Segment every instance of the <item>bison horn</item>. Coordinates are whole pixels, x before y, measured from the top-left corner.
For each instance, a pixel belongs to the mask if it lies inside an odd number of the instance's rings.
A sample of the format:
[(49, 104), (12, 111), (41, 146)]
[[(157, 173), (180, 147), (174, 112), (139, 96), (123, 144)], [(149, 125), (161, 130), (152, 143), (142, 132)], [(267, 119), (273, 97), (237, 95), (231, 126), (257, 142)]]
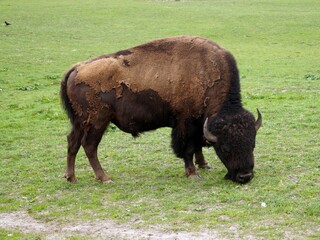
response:
[(207, 126), (208, 122), (208, 118), (207, 118), (204, 124), (203, 130), (204, 134), (204, 136), (206, 139), (207, 140), (210, 142), (217, 142), (217, 137), (215, 136), (209, 131)]
[(259, 110), (257, 109), (258, 114), (258, 118), (255, 124), (255, 128), (257, 132), (258, 130), (262, 125), (262, 116)]

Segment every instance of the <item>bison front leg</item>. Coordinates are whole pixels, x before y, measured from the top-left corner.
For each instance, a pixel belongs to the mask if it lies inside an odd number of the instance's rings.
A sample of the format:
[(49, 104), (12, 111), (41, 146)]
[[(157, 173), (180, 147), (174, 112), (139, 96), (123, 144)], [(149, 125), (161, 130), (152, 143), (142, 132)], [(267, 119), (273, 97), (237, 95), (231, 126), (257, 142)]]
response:
[(193, 156), (194, 152), (190, 149), (189, 151), (187, 150), (183, 159), (184, 161), (185, 173), (187, 177), (199, 177), (199, 174), (195, 166), (194, 165), (193, 160)]
[(174, 127), (172, 131), (172, 141), (171, 145), (177, 157), (182, 158), (183, 158), (185, 165), (185, 175), (188, 177), (200, 176), (199, 175), (196, 169), (193, 161), (194, 149), (193, 141), (189, 141), (194, 137), (190, 134), (189, 138), (186, 137), (186, 128), (184, 127)]
[(188, 177), (198, 177), (199, 175), (197, 171), (193, 162), (193, 152), (189, 151), (191, 152), (186, 152), (184, 159), (185, 165), (185, 175)]
[[(193, 152), (189, 152), (191, 153), (187, 153), (185, 159), (184, 157), (185, 165), (185, 173), (187, 177), (192, 177), (199, 176), (198, 172), (197, 171), (193, 162)], [(211, 166), (205, 160), (201, 149), (194, 153), (196, 161), (195, 163), (202, 169), (211, 169)]]
[(102, 137), (104, 130), (105, 129), (101, 129), (97, 130), (93, 126), (85, 135), (82, 140), (82, 145), (89, 160), (90, 164), (94, 171), (96, 178), (97, 179), (102, 181), (103, 182), (107, 183), (111, 183), (112, 181), (110, 177), (106, 175), (100, 164), (99, 159), (98, 161), (97, 149)]
[(199, 149), (201, 150), (195, 152), (195, 157), (196, 161), (195, 162), (198, 166), (199, 168), (204, 169), (210, 169), (212, 168), (207, 161), (205, 161), (202, 151), (202, 149)]

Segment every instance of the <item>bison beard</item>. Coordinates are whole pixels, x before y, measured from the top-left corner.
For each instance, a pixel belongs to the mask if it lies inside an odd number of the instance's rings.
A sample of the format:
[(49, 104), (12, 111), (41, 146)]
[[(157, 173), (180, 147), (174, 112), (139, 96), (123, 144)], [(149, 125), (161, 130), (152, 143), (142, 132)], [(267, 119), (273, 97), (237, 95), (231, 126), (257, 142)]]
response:
[(104, 182), (110, 182), (111, 178), (105, 174), (98, 160), (97, 149), (103, 135), (110, 122), (114, 123), (118, 128), (135, 136), (142, 132), (164, 127), (172, 127), (172, 147), (177, 156), (184, 159), (186, 176), (199, 176), (192, 159), (195, 155), (195, 162), (201, 168), (210, 168), (202, 153), (202, 148), (205, 144), (205, 140), (215, 147), (217, 154), (228, 170), (226, 177), (241, 184), (252, 180), (254, 161), (253, 154), (256, 132), (261, 124), (261, 116), (259, 112), (259, 120), (255, 122), (253, 115), (243, 108), (241, 102), (239, 76), (235, 60), (229, 52), (209, 40), (197, 37), (175, 37), (156, 40), (139, 46), (112, 54), (104, 55), (76, 65), (67, 72), (61, 83), (61, 99), (72, 124), (72, 129), (68, 137), (68, 147), (67, 166), (65, 176), (69, 182), (75, 182), (75, 159), (80, 146), (83, 147), (97, 178)]

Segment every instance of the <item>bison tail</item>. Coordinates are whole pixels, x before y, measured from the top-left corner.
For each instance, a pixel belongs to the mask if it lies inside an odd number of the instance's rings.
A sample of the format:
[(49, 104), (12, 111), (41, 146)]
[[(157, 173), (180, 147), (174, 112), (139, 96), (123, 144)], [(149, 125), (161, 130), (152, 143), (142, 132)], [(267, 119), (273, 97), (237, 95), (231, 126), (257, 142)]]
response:
[(62, 104), (70, 120), (71, 124), (73, 124), (74, 120), (74, 111), (71, 104), (70, 100), (67, 93), (67, 82), (70, 75), (75, 69), (75, 67), (73, 67), (65, 74), (61, 82), (60, 95)]

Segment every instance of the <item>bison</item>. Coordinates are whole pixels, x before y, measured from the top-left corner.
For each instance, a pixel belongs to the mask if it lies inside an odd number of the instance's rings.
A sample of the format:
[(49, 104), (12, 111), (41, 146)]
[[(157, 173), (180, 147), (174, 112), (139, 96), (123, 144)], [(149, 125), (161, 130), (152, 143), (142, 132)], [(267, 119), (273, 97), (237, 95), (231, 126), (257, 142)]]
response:
[(83, 147), (97, 179), (106, 182), (112, 182), (111, 178), (106, 175), (99, 162), (97, 154), (97, 148), (106, 129), (111, 122), (123, 131), (131, 134), (135, 137), (141, 133), (163, 127), (172, 127), (172, 147), (176, 156), (184, 160), (185, 176), (199, 176), (193, 160), (195, 155), (195, 162), (199, 168), (211, 168), (202, 153), (202, 146), (213, 146), (218, 156), (227, 169), (227, 173), (225, 177), (239, 183), (249, 182), (253, 177), (255, 140), (257, 131), (263, 122), (259, 109), (257, 122), (251, 113), (243, 108), (241, 101), (239, 75), (236, 62), (232, 54), (212, 41), (200, 37), (180, 36), (155, 40), (138, 46), (110, 54), (100, 56), (77, 64), (68, 71), (61, 82), (61, 98), (65, 109), (71, 121), (72, 129), (67, 138), (68, 144), (67, 166), (65, 176), (68, 181), (75, 182), (75, 157), (81, 145)]

